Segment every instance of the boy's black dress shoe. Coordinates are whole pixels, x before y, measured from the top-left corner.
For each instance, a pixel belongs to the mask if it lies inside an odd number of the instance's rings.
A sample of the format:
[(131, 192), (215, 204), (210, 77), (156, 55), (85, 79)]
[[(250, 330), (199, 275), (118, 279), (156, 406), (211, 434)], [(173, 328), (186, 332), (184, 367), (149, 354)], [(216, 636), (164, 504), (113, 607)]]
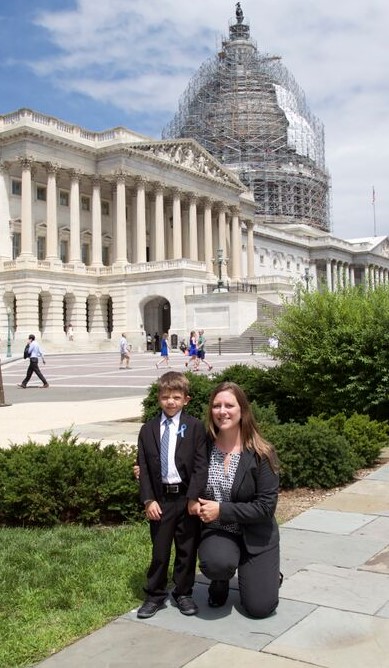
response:
[(160, 602), (150, 601), (152, 600), (146, 600), (138, 610), (137, 613), (137, 617), (140, 619), (146, 619), (151, 617), (155, 615), (158, 611), (164, 607), (164, 601)]
[(180, 612), (185, 615), (188, 616), (194, 615), (198, 613), (198, 607), (194, 601), (191, 596), (180, 595), (182, 596), (173, 597)]

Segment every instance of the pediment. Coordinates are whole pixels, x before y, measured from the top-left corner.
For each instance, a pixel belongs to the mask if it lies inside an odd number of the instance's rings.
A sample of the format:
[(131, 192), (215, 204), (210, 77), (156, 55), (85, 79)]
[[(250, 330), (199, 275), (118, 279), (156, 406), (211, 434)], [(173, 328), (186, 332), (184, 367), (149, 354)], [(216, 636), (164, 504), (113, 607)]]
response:
[(180, 167), (216, 180), (235, 187), (239, 187), (243, 191), (245, 187), (236, 176), (226, 169), (196, 142), (189, 140), (178, 140), (176, 141), (158, 141), (147, 143), (138, 143), (132, 147), (132, 150), (139, 151), (146, 153), (159, 160), (170, 163), (174, 166)]
[(373, 248), (374, 253), (378, 254), (386, 258), (389, 258), (389, 239), (387, 236), (381, 243), (377, 244), (378, 245)]

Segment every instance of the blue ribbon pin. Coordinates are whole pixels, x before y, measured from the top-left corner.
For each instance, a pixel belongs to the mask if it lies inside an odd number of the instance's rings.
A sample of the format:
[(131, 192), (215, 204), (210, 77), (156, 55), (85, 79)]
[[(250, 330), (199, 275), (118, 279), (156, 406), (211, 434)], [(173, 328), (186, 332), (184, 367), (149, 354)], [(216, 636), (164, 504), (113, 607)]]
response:
[(185, 430), (187, 429), (187, 425), (186, 424), (182, 424), (180, 428), (177, 432), (177, 436), (181, 436), (181, 438), (184, 438)]

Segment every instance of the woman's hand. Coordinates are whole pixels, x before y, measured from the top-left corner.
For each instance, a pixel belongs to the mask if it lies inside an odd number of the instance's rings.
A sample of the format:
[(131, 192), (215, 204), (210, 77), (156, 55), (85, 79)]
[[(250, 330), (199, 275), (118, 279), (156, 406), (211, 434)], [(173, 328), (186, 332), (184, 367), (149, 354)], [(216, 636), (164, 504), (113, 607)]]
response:
[(200, 518), (204, 523), (208, 523), (214, 521), (218, 519), (220, 515), (220, 503), (218, 502), (199, 498), (200, 508)]

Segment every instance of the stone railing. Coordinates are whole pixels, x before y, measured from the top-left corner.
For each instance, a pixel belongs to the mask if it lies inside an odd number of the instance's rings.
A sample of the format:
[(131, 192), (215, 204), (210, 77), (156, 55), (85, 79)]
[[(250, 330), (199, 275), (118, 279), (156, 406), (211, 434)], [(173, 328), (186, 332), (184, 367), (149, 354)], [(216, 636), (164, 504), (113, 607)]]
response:
[(105, 142), (108, 144), (120, 140), (125, 143), (134, 143), (143, 142), (149, 138), (131, 131), (123, 127), (119, 127), (100, 132), (93, 132), (61, 120), (29, 109), (24, 108), (11, 113), (0, 116), (0, 132), (5, 129), (9, 130), (10, 126), (15, 126), (44, 127), (45, 131), (52, 132), (57, 135), (64, 135), (68, 137), (76, 138), (82, 142), (93, 146), (100, 145)]
[[(49, 260), (41, 260), (37, 261), (36, 266), (37, 270), (49, 270), (55, 272), (62, 272), (78, 274), (84, 274), (96, 276), (101, 275), (101, 276), (123, 274), (134, 274), (170, 271), (181, 269), (204, 272), (206, 271), (206, 263), (183, 258), (185, 259), (167, 260), (151, 262), (127, 264), (123, 266), (91, 266), (80, 263), (63, 263), (59, 262), (53, 265)], [(11, 271), (23, 268), (23, 262), (20, 259), (16, 260), (5, 260), (0, 264), (0, 268), (4, 271)]]

